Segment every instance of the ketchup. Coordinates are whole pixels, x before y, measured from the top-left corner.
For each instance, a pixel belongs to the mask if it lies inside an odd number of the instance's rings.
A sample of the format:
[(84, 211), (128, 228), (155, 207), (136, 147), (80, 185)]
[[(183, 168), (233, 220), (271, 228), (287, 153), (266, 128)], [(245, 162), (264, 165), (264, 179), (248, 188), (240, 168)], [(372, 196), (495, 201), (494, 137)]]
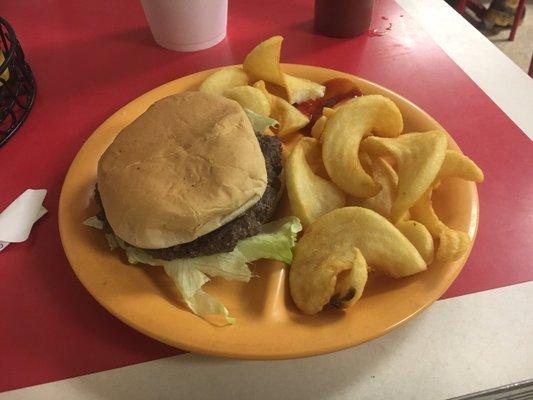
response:
[(315, 0), (315, 30), (323, 35), (337, 37), (353, 37), (361, 34), (367, 31), (370, 25), (372, 15), (374, 0)]
[(355, 97), (362, 96), (362, 93), (353, 81), (345, 78), (335, 78), (325, 82), (323, 85), (326, 87), (325, 94), (322, 98), (311, 100), (295, 105), (298, 109), (301, 112), (310, 118), (310, 122), (309, 126), (312, 126), (317, 119), (322, 115), (322, 109), (325, 107), (333, 108), (337, 104), (345, 100)]
[(305, 115), (310, 118), (310, 125), (312, 126), (316, 120), (321, 116), (323, 107), (323, 100), (324, 99), (320, 98), (315, 100), (309, 100), (305, 102), (294, 105), (298, 110)]

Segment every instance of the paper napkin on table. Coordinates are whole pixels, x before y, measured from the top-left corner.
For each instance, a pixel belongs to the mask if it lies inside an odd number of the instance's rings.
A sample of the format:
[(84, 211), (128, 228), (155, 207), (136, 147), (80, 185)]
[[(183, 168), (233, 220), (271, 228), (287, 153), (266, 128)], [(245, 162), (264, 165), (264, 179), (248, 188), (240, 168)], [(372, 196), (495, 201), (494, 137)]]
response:
[(48, 211), (41, 205), (46, 195), (47, 191), (43, 189), (36, 190), (28, 189), (15, 200), (4, 210), (0, 214), (0, 252), (11, 243), (22, 242), (28, 238), (32, 227), (36, 221), (42, 217)]

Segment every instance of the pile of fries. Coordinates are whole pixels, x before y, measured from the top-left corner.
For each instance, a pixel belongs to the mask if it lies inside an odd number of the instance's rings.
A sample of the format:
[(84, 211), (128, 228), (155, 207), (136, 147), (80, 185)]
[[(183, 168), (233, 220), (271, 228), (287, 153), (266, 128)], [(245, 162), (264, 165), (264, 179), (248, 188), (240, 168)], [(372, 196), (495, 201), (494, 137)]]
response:
[[(285, 74), (280, 65), (282, 36), (275, 36), (256, 46), (246, 57), (242, 67), (228, 67), (213, 73), (202, 83), (200, 90), (234, 99), (255, 117), (274, 120), (274, 124), (265, 124), (262, 132), (283, 139), (294, 132), (306, 130), (285, 161), (286, 185), (292, 214), (301, 220), (305, 232), (295, 247), (289, 278), (291, 295), (298, 308), (308, 314), (315, 314), (328, 304), (341, 308), (348, 308), (362, 296), (369, 271), (377, 271), (393, 278), (400, 278), (422, 272), (434, 261), (447, 262), (458, 260), (468, 251), (472, 241), (467, 234), (453, 229), (440, 220), (432, 205), (432, 193), (443, 181), (452, 177), (480, 183), (484, 178), (481, 169), (470, 159), (458, 151), (449, 149), (445, 131), (405, 132), (402, 114), (393, 101), (381, 95), (363, 95), (328, 103), (320, 99), (333, 98), (326, 89), (328, 85)], [(269, 84), (285, 89), (286, 97), (277, 96), (267, 90)], [(315, 105), (313, 113), (304, 113), (310, 104)]]

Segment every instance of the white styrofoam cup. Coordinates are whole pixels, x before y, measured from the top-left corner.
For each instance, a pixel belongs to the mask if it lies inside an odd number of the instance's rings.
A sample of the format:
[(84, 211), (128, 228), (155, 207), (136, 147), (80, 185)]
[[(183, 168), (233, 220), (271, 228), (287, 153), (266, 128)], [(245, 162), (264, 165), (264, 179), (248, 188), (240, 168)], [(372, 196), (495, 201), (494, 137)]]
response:
[(142, 5), (152, 33), (155, 40), (160, 46), (171, 50), (188, 52), (201, 50), (214, 46), (225, 38), (226, 34), (228, 0), (141, 0)]

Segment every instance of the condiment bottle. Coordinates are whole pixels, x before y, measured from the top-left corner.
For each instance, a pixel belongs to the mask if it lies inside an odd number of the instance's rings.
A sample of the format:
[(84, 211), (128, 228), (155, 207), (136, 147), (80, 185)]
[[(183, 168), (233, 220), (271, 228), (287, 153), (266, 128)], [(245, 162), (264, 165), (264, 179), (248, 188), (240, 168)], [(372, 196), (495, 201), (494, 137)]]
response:
[(353, 37), (361, 34), (368, 30), (370, 25), (372, 15), (374, 0), (315, 0), (315, 18), (314, 22), (315, 30), (319, 33), (327, 36), (340, 37)]

